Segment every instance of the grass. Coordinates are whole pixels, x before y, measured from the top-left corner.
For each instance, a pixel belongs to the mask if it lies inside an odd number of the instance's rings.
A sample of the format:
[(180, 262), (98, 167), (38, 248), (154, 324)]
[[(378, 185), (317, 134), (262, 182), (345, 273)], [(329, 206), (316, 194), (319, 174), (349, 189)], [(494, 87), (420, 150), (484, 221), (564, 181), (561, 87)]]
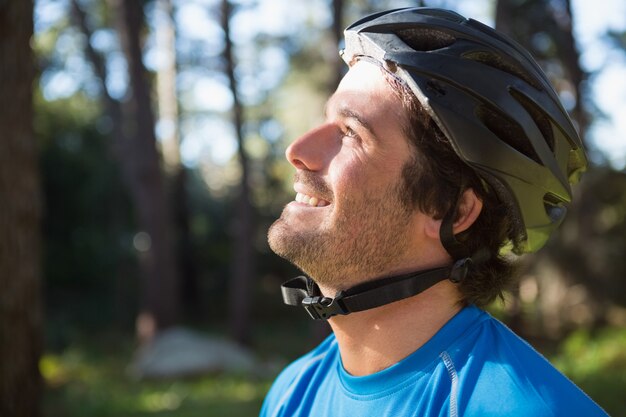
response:
[(57, 416), (116, 416), (120, 417), (159, 416), (195, 417), (206, 416), (252, 416), (257, 415), (270, 381), (258, 380), (252, 381), (242, 376), (217, 376), (172, 382), (134, 382), (125, 377), (111, 373), (101, 376), (97, 382), (76, 379), (63, 385), (48, 389), (44, 403), (45, 415), (50, 417)]
[(43, 405), (43, 416), (48, 417), (138, 417), (142, 416), (161, 417), (169, 416), (184, 417), (253, 416), (258, 415), (263, 399), (275, 375), (263, 377), (231, 374), (218, 374), (175, 380), (157, 380), (139, 381), (134, 379), (127, 373), (126, 368), (132, 357), (132, 344), (122, 337), (110, 338), (106, 344), (86, 341), (73, 345), (58, 353), (47, 352), (40, 361), (40, 368), (46, 384)]
[[(310, 342), (310, 320), (303, 314), (286, 321), (265, 321), (254, 327), (252, 338), (256, 354), (263, 362), (264, 370), (253, 375), (235, 374), (215, 374), (175, 380), (153, 380), (139, 381), (132, 378), (127, 371), (135, 349), (132, 335), (118, 332), (100, 332), (93, 334), (76, 331), (71, 331), (71, 344), (60, 349), (47, 351), (39, 363), (45, 382), (43, 417), (163, 417), (167, 416), (178, 417), (238, 417), (258, 415), (265, 395), (278, 372), (290, 361), (301, 355), (313, 347)], [(226, 334), (223, 325), (217, 324), (204, 332), (210, 334)]]
[[(80, 341), (59, 352), (48, 352), (41, 360), (40, 367), (46, 383), (43, 408), (45, 417), (138, 417), (142, 416), (161, 417), (214, 417), (221, 416), (238, 417), (258, 415), (264, 397), (275, 375), (259, 376), (219, 374), (172, 381), (138, 381), (131, 378), (125, 370), (132, 357), (133, 347), (128, 336), (109, 335)], [(551, 361), (606, 410), (612, 417), (626, 417), (626, 329), (607, 328), (597, 332), (579, 331), (569, 336), (550, 357)], [(293, 359), (297, 354), (306, 351), (306, 328), (277, 326), (272, 329), (264, 329), (257, 336), (260, 355), (276, 361), (275, 355)]]

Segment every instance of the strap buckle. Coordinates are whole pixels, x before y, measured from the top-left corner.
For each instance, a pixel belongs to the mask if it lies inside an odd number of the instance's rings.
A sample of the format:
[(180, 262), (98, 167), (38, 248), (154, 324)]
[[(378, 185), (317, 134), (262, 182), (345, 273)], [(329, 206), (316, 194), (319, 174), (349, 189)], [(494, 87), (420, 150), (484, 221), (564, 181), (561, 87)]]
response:
[(455, 262), (451, 270), (449, 280), (454, 283), (457, 284), (464, 280), (468, 273), (469, 268), (474, 264), (473, 259), (468, 257), (469, 258), (464, 258), (459, 260)]
[(339, 293), (334, 299), (332, 298), (320, 296), (306, 297), (302, 300), (301, 304), (313, 320), (326, 320), (334, 315), (347, 314), (348, 312), (342, 304), (341, 300), (343, 297), (343, 293)]

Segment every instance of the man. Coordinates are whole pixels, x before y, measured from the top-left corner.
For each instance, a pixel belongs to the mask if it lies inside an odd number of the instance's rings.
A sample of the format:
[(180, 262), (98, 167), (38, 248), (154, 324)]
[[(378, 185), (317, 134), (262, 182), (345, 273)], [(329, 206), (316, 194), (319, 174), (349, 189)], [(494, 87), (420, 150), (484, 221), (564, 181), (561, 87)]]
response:
[(347, 29), (343, 58), (351, 68), (326, 106), (325, 122), (292, 143), (285, 154), (296, 170), (294, 186), (296, 196), (268, 232), (270, 247), (308, 274), (283, 284), (283, 296), (287, 304), (302, 305), (314, 319), (328, 319), (334, 333), (313, 351), (288, 367), (276, 380), (261, 410), (261, 416), (593, 416), (606, 415), (598, 406), (509, 329), (477, 307), (484, 306), (500, 294), (512, 275), (503, 247), (519, 253), (537, 250), (565, 216), (564, 204), (571, 200), (570, 186), (587, 165), (579, 137), (542, 71), (523, 48), (486, 26), (447, 10), (411, 7), (365, 17)]

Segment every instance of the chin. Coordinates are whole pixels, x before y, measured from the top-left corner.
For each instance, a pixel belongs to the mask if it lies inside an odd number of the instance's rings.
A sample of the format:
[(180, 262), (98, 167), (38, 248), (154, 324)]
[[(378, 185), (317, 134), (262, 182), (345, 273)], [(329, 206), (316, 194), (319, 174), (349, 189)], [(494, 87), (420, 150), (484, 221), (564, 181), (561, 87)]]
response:
[(299, 240), (291, 230), (285, 219), (282, 216), (271, 225), (268, 231), (268, 243), (272, 251), (278, 255), (293, 263), (291, 254), (289, 253), (293, 251), (294, 241)]
[(283, 216), (273, 223), (268, 232), (268, 243), (271, 249), (274, 253), (288, 261), (308, 275), (312, 272), (307, 266), (312, 262), (305, 262), (310, 258), (318, 258), (317, 251), (314, 250), (315, 245), (302, 233), (298, 232), (294, 232), (293, 227), (287, 223)]
[(281, 236), (283, 233), (284, 226), (282, 216), (272, 224), (268, 230), (267, 238), (270, 249), (275, 253), (280, 256), (281, 248), (282, 244), (281, 240)]

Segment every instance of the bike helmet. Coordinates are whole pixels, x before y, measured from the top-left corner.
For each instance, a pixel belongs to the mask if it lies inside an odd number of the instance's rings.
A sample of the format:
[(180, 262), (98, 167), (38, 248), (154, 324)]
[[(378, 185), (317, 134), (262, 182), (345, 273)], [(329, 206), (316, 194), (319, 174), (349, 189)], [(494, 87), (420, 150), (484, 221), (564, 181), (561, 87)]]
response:
[[(349, 66), (360, 59), (375, 60), (406, 83), (422, 105), (448, 139), (454, 151), (497, 195), (513, 214), (520, 237), (514, 250), (518, 253), (535, 251), (544, 245), (550, 234), (562, 221), (566, 212), (565, 206), (572, 198), (570, 184), (577, 182), (587, 163), (581, 141), (568, 115), (543, 72), (530, 55), (518, 44), (483, 24), (450, 11), (431, 8), (403, 8), (375, 14), (358, 21), (345, 30), (346, 45), (341, 55)], [(458, 283), (463, 282), (472, 266), (488, 258), (483, 251), (468, 254), (451, 233), (455, 210), (451, 210), (443, 217), (440, 234), (442, 243), (454, 261), (453, 265), (368, 281), (339, 292), (332, 298), (323, 296), (315, 282), (305, 275), (294, 278), (282, 284), (283, 301), (288, 305), (303, 306), (313, 319), (324, 320), (336, 315), (344, 315), (377, 307), (415, 295), (445, 279)]]
[(577, 182), (587, 163), (581, 141), (566, 111), (544, 73), (527, 51), (515, 42), (485, 25), (451, 11), (432, 8), (403, 8), (375, 14), (364, 18), (349, 26), (345, 32), (345, 48), (341, 53), (348, 66), (362, 58), (374, 59), (405, 82), (448, 139), (459, 158), (471, 167), (497, 194), (499, 199), (507, 205), (515, 216), (518, 230), (522, 237), (516, 249), (518, 253), (535, 251), (543, 246), (551, 233), (562, 221), (566, 212), (565, 206), (572, 198), (570, 184)]

